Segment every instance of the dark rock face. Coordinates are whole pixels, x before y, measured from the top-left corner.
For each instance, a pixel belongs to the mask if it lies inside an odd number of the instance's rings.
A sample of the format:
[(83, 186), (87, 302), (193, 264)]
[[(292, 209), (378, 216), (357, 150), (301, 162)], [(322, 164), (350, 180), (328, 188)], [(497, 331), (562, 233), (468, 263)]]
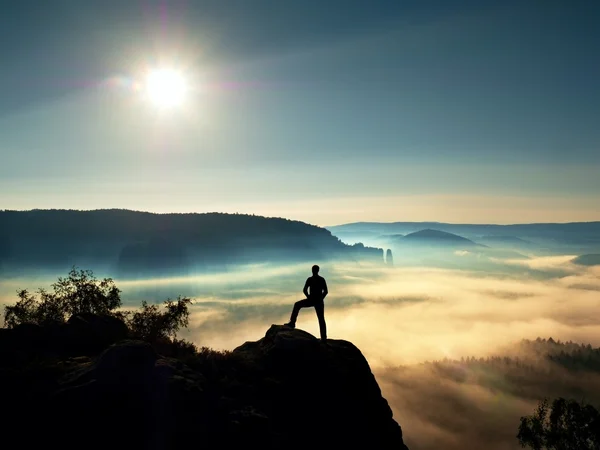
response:
[[(99, 354), (95, 352), (97, 340), (87, 340), (91, 348), (76, 347), (79, 356), (48, 354), (33, 347), (22, 347), (20, 359), (11, 358), (5, 347), (14, 343), (15, 330), (0, 329), (0, 382), (4, 388), (3, 408), (7, 412), (2, 440), (9, 447), (29, 448), (98, 449), (229, 449), (250, 448), (273, 449), (306, 449), (358, 448), (407, 450), (403, 442), (401, 427), (393, 420), (391, 410), (383, 397), (366, 360), (355, 346), (344, 340), (330, 340), (325, 344), (306, 332), (274, 324), (260, 341), (246, 343), (228, 354), (199, 355), (184, 362), (157, 353), (151, 345), (142, 341), (122, 340), (109, 346)], [(19, 331), (21, 339), (28, 333), (38, 336), (48, 332), (42, 326)], [(77, 318), (68, 326), (82, 325), (84, 318)], [(92, 324), (98, 320), (88, 316), (85, 321)]]
[[(34, 355), (39, 358), (76, 356), (94, 354), (100, 352), (110, 345), (126, 338), (129, 332), (127, 327), (123, 321), (113, 316), (87, 313), (70, 317), (67, 323), (53, 323), (42, 326), (30, 324), (22, 324), (12, 329), (0, 329), (0, 359), (6, 362), (14, 362), (22, 358), (26, 359)], [(0, 361), (0, 369), (4, 362)]]
[(67, 321), (65, 345), (71, 347), (71, 351), (80, 354), (91, 350), (100, 351), (104, 349), (108, 346), (124, 339), (128, 336), (129, 330), (123, 321), (110, 315), (99, 315), (88, 313), (83, 313), (72, 317)]
[(284, 438), (286, 448), (340, 448), (407, 449), (403, 443), (401, 427), (392, 419), (392, 411), (384, 398), (365, 358), (352, 343), (341, 340), (328, 340), (326, 345), (308, 333), (283, 326), (273, 325), (267, 332), (264, 338), (256, 342), (248, 342), (235, 349), (233, 353), (244, 357), (256, 364), (258, 370), (264, 373), (264, 380), (258, 387), (262, 401), (258, 406), (270, 419), (271, 424)]
[[(62, 429), (67, 424), (72, 429), (71, 434), (79, 442), (95, 438), (86, 447), (108, 449), (112, 447), (132, 449), (157, 449), (178, 448), (174, 445), (180, 436), (189, 437), (190, 432), (206, 431), (206, 402), (202, 394), (202, 376), (168, 358), (160, 358), (149, 344), (139, 341), (124, 341), (109, 348), (51, 395), (50, 400), (45, 406), (48, 414), (54, 414), (57, 420), (51, 421), (50, 430)], [(194, 425), (189, 423), (190, 416), (200, 421)]]

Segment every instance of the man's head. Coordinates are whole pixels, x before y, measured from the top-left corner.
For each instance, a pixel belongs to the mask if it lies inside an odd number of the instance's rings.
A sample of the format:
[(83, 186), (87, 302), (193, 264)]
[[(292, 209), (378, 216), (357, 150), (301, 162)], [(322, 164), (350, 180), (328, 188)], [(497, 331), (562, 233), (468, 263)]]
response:
[(313, 275), (317, 275), (319, 271), (319, 269), (320, 269), (318, 265), (313, 265), (312, 267), (312, 271)]

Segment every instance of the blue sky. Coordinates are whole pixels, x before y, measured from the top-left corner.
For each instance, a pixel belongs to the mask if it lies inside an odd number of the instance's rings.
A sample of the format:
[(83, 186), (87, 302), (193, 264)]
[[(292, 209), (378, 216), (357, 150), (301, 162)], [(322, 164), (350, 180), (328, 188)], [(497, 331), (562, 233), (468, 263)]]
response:
[[(322, 225), (365, 220), (425, 220), (510, 223), (529, 221), (600, 220), (600, 30), (600, 4), (595, 1), (353, 1), (243, 1), (23, 1), (6, 4), (0, 20), (0, 54), (4, 63), (0, 75), (0, 208), (125, 208), (155, 211), (235, 211), (294, 218)], [(181, 71), (192, 88), (181, 107), (159, 112), (130, 86), (144, 82), (145, 70), (167, 66)]]

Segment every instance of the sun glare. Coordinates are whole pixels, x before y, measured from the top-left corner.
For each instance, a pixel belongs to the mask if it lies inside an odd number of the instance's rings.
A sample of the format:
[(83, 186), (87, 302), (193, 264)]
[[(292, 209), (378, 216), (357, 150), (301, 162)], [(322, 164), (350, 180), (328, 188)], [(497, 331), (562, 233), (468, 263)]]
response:
[(163, 108), (168, 108), (180, 105), (183, 102), (187, 87), (183, 76), (177, 71), (169, 69), (158, 69), (150, 72), (147, 77), (146, 84), (146, 91), (149, 98), (156, 106)]

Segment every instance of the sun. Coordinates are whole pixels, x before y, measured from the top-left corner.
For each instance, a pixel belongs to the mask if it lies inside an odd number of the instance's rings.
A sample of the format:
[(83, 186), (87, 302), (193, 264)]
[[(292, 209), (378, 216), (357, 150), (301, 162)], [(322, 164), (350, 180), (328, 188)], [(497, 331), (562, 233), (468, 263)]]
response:
[(183, 103), (187, 89), (185, 80), (181, 73), (172, 69), (155, 69), (148, 73), (146, 81), (145, 89), (149, 99), (157, 106), (161, 108), (170, 108), (175, 107)]

